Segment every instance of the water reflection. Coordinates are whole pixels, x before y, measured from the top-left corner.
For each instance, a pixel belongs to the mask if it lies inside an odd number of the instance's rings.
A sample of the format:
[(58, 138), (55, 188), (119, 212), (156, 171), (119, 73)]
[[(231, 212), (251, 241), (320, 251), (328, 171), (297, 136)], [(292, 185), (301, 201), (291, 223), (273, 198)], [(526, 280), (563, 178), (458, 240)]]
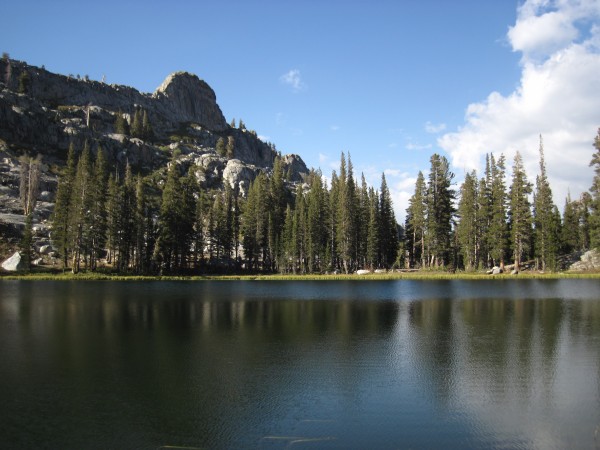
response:
[[(1, 420), (0, 447), (101, 448), (153, 448), (168, 445), (220, 448), (385, 448), (412, 447), (443, 448), (594, 448), (594, 430), (600, 423), (600, 299), (599, 283), (556, 281), (546, 284), (535, 281), (520, 283), (449, 282), (289, 283), (52, 283), (0, 282), (0, 376)], [(307, 439), (293, 443), (290, 437)]]

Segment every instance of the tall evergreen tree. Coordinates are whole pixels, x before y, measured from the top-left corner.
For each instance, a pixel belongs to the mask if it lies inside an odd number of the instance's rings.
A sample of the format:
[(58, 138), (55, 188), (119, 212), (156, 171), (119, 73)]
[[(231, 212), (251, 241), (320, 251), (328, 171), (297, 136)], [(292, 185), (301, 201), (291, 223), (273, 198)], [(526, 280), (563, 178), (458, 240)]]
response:
[(72, 272), (77, 273), (80, 269), (81, 258), (86, 256), (86, 248), (84, 247), (87, 241), (86, 236), (87, 231), (86, 222), (86, 214), (90, 207), (91, 198), (90, 193), (92, 182), (92, 166), (90, 158), (90, 151), (87, 141), (79, 158), (70, 201), (70, 223), (69, 227), (72, 252)]
[(430, 266), (441, 267), (447, 264), (449, 261), (451, 246), (452, 224), (452, 220), (454, 213), (453, 201), (455, 194), (451, 186), (454, 175), (449, 168), (449, 164), (446, 158), (435, 153), (430, 160), (431, 164), (426, 202), (427, 208), (427, 240)]
[(546, 270), (547, 268), (554, 269), (556, 265), (556, 260), (560, 245), (560, 239), (558, 226), (555, 216), (555, 207), (549, 182), (547, 177), (542, 136), (540, 136), (539, 152), (540, 154), (540, 172), (536, 179), (536, 186), (534, 206), (535, 250), (535, 256), (541, 269)]
[(96, 158), (93, 165), (93, 173), (90, 188), (90, 208), (86, 215), (86, 226), (89, 230), (87, 234), (89, 242), (86, 246), (90, 251), (90, 269), (95, 270), (97, 266), (97, 261), (106, 244), (107, 227), (106, 206), (107, 182), (107, 163), (102, 149), (99, 145), (96, 154)]
[(52, 217), (52, 240), (63, 262), (63, 270), (67, 268), (70, 245), (69, 241), (71, 220), (70, 219), (70, 203), (76, 172), (76, 163), (75, 148), (73, 143), (70, 143), (66, 164), (59, 177), (56, 195), (56, 199), (54, 211)]
[(594, 168), (594, 175), (590, 191), (591, 195), (589, 223), (590, 237), (590, 244), (591, 248), (600, 248), (600, 128), (594, 142), (595, 152), (589, 165)]
[(391, 195), (389, 191), (384, 172), (382, 176), (379, 201), (379, 218), (380, 224), (379, 241), (381, 261), (381, 265), (386, 268), (391, 267), (395, 262), (398, 255), (399, 243), (398, 228), (393, 209)]
[(489, 202), (490, 208), (489, 212), (490, 218), (486, 240), (492, 264), (497, 264), (503, 268), (508, 245), (508, 231), (506, 207), (507, 205), (507, 197), (505, 181), (505, 158), (502, 154), (497, 162), (491, 154), (489, 160), (489, 178), (488, 184), (490, 196)]
[(412, 245), (411, 254), (412, 264), (415, 265), (419, 260), (421, 268), (426, 265), (425, 241), (426, 225), (426, 216), (427, 212), (426, 205), (427, 188), (423, 174), (420, 170), (415, 185), (415, 191), (409, 202), (409, 207), (407, 210), (407, 230), (410, 230), (410, 241)]
[(532, 234), (532, 226), (531, 207), (528, 196), (532, 191), (531, 183), (527, 179), (521, 155), (518, 151), (515, 156), (512, 171), (512, 183), (510, 189), (510, 207), (509, 211), (511, 242), (511, 247), (513, 251), (513, 256), (516, 273), (520, 270), (522, 258), (528, 256), (531, 248)]
[(226, 156), (226, 151), (224, 139), (221, 137), (220, 136), (217, 140), (216, 147), (216, 152), (218, 155), (223, 157)]
[(459, 220), (456, 231), (464, 266), (466, 270), (472, 270), (477, 268), (478, 262), (478, 221), (479, 217), (477, 176), (475, 170), (471, 173), (467, 173), (460, 190), (460, 198), (457, 211)]
[(369, 190), (369, 219), (367, 231), (366, 267), (373, 269), (377, 267), (379, 262), (380, 242), (380, 213), (379, 208), (380, 204), (378, 192), (375, 191), (375, 189), (371, 187)]

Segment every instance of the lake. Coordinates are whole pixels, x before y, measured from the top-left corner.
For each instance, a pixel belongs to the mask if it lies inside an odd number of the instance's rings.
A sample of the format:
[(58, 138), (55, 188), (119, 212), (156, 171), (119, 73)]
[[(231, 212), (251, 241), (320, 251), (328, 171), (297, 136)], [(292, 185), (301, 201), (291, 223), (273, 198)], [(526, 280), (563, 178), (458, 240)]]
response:
[(600, 280), (513, 280), (464, 281), (259, 281), (142, 282), (0, 281), (0, 448), (121, 449), (193, 448), (212, 449), (380, 449), (429, 448), (592, 449), (600, 447)]

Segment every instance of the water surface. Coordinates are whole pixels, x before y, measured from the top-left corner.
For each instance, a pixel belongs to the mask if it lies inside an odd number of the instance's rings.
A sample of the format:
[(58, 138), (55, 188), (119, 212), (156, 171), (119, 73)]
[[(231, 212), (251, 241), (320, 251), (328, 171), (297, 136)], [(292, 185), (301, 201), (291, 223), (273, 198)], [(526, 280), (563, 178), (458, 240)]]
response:
[(600, 283), (595, 280), (544, 280), (398, 281), (241, 282), (51, 282), (1, 281), (0, 290), (0, 448), (155, 449), (165, 445), (213, 449), (291, 448), (295, 449), (500, 448), (597, 448), (600, 422)]

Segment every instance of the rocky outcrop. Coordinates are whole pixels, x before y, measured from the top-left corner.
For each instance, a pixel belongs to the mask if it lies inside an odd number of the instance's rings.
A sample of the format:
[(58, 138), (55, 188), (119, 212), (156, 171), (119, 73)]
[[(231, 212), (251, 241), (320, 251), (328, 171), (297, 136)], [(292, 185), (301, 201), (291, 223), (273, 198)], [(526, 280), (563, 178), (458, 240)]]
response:
[(3, 262), (1, 266), (4, 270), (9, 271), (16, 271), (23, 270), (26, 268), (23, 260), (19, 252), (15, 252), (14, 254)]
[(238, 159), (233, 159), (228, 161), (226, 166), (223, 171), (222, 178), (223, 176), (223, 182), (228, 184), (233, 189), (237, 188), (242, 196), (246, 196), (251, 183), (252, 183), (257, 176), (260, 170), (254, 166), (242, 164)]
[[(27, 95), (46, 105), (51, 109), (56, 109), (60, 106), (83, 106), (94, 105), (106, 110), (133, 113), (137, 106), (146, 109), (152, 121), (167, 128), (173, 128), (182, 122), (195, 122), (213, 131), (222, 131), (229, 128), (216, 101), (216, 95), (209, 85), (196, 76), (185, 72), (179, 72), (169, 75), (154, 94), (142, 93), (131, 87), (106, 83), (57, 74), (18, 61), (1, 59), (0, 64), (0, 80), (13, 92), (17, 91), (21, 74), (26, 71), (30, 80), (27, 90)], [(6, 76), (10, 71), (10, 78)]]
[(228, 126), (216, 101), (216, 95), (209, 85), (195, 75), (185, 72), (177, 72), (168, 76), (151, 97), (164, 109), (171, 112), (169, 119), (174, 122), (192, 122), (197, 123), (213, 131), (221, 131), (226, 130)]
[(571, 265), (569, 269), (571, 271), (581, 271), (596, 270), (600, 269), (600, 251), (596, 249), (593, 249), (586, 252), (582, 255), (580, 260)]
[[(110, 167), (122, 172), (127, 164), (136, 173), (160, 179), (166, 175), (165, 167), (172, 161), (178, 165), (182, 174), (195, 166), (197, 178), (202, 189), (222, 189), (227, 185), (239, 189), (240, 195), (245, 196), (251, 183), (260, 172), (271, 174), (278, 153), (273, 145), (259, 139), (256, 132), (243, 127), (233, 128), (228, 125), (216, 101), (216, 95), (209, 85), (195, 75), (185, 72), (177, 72), (169, 75), (153, 94), (142, 93), (131, 87), (90, 80), (86, 77), (60, 75), (19, 61), (2, 58), (0, 62), (0, 231), (2, 256), (8, 256), (17, 248), (24, 226), (24, 217), (19, 198), (19, 156), (42, 154), (43, 166), (39, 200), (33, 216), (36, 252), (45, 258), (55, 252), (50, 247), (48, 223), (54, 206), (58, 175), (72, 143), (77, 153), (87, 144), (93, 156), (101, 147)], [(138, 134), (134, 137), (116, 130), (117, 113), (121, 113), (131, 127), (135, 113), (141, 109), (147, 114), (153, 133)], [(303, 180), (309, 170), (298, 155), (285, 155), (282, 161), (289, 185)], [(216, 153), (218, 139), (233, 144), (233, 154), (227, 158)], [(19, 79), (25, 72), (29, 78), (24, 92), (20, 92)]]

